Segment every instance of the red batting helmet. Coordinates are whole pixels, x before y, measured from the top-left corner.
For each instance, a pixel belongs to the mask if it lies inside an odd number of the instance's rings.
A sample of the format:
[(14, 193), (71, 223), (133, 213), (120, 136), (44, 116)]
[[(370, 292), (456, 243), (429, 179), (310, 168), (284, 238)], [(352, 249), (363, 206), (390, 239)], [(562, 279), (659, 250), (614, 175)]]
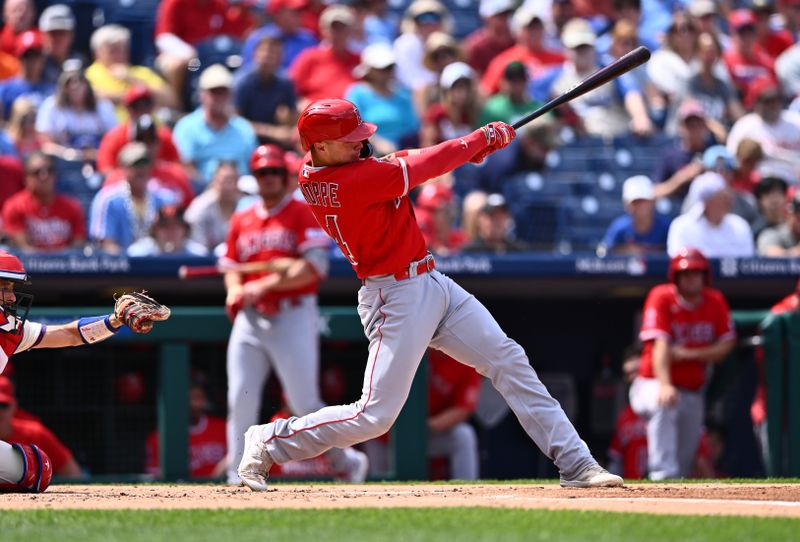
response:
[(28, 284), (28, 277), (27, 273), (18, 257), (4, 250), (0, 250), (0, 279), (11, 280), (9, 281)]
[(440, 209), (451, 203), (453, 199), (453, 192), (451, 188), (441, 183), (429, 184), (424, 185), (417, 197), (416, 202), (417, 207), (425, 209), (434, 210)]
[(363, 121), (357, 107), (351, 102), (341, 99), (330, 98), (317, 100), (309, 105), (301, 114), (297, 124), (302, 146), (305, 151), (309, 150), (313, 144), (322, 141), (331, 140), (351, 142), (364, 141), (374, 134), (377, 129), (376, 125)]
[(250, 165), (251, 171), (254, 172), (260, 169), (269, 168), (276, 168), (287, 169), (287, 165), (285, 157), (285, 152), (275, 144), (259, 145), (253, 152), (251, 156)]
[(711, 276), (710, 263), (700, 250), (693, 248), (682, 248), (670, 261), (668, 273), (668, 280), (675, 284), (677, 275), (680, 271), (697, 270), (704, 272), (704, 276), (706, 285), (710, 285), (711, 281)]

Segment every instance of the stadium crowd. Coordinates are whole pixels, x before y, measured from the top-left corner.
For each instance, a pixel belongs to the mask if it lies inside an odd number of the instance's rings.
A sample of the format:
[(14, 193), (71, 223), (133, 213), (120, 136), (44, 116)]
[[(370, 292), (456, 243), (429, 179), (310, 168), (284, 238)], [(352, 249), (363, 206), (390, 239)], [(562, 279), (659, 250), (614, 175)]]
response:
[[(5, 0), (0, 48), (0, 99), (3, 121), (0, 146), (2, 236), (9, 247), (29, 251), (53, 251), (90, 246), (109, 252), (142, 256), (172, 253), (191, 255), (221, 254), (228, 218), (258, 197), (248, 158), (259, 143), (274, 143), (288, 150), (295, 172), (302, 160), (295, 124), (298, 113), (310, 100), (330, 96), (350, 99), (379, 129), (372, 143), (380, 155), (402, 147), (425, 146), (466, 133), (491, 119), (512, 122), (642, 43), (654, 52), (650, 62), (524, 128), (513, 148), (478, 165), (467, 164), (414, 195), (419, 218), (434, 252), (547, 250), (610, 253), (674, 253), (683, 246), (696, 246), (709, 256), (788, 256), (800, 251), (799, 198), (795, 190), (800, 169), (800, 47), (797, 43), (800, 1), (786, 0), (712, 1), (584, 0), (483, 0), (469, 6), (451, 6), (435, 0), (415, 0), (409, 4), (367, 0), (326, 3), (319, 0), (188, 0), (135, 1), (86, 26), (77, 5), (29, 0)], [(147, 24), (132, 25), (124, 10), (138, 10)]]

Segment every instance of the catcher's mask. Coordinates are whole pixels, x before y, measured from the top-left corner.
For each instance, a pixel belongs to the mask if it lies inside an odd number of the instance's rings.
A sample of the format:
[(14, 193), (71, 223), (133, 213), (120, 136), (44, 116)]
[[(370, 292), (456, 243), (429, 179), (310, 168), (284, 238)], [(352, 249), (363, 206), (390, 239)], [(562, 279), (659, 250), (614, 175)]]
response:
[[(6, 331), (21, 333), (33, 301), (33, 295), (26, 293), (14, 291), (14, 300), (7, 296), (5, 289), (0, 292), (0, 305), (12, 328)], [(21, 262), (16, 256), (0, 249), (0, 281), (6, 281), (16, 285), (30, 285), (29, 278)]]

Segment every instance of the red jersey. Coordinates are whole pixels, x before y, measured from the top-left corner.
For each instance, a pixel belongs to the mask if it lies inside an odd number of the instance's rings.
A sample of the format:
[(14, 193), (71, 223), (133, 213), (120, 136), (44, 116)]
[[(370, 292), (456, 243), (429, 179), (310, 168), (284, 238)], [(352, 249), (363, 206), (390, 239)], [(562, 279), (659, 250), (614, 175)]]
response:
[[(281, 257), (299, 258), (308, 250), (316, 248), (328, 249), (328, 241), (322, 229), (320, 229), (307, 205), (287, 195), (285, 199), (275, 208), (267, 210), (262, 203), (255, 204), (247, 209), (235, 213), (231, 218), (230, 227), (226, 243), (227, 249), (223, 260), (233, 263), (267, 261)], [(303, 287), (284, 291), (269, 292), (256, 304), (256, 308), (268, 314), (275, 311), (271, 308), (281, 299), (316, 293), (319, 285), (317, 281)], [(243, 283), (259, 279), (268, 273), (262, 272), (244, 274)]]
[(328, 45), (321, 45), (303, 50), (292, 63), (289, 69), (289, 75), (295, 86), (297, 95), (312, 101), (324, 98), (342, 98), (350, 85), (356, 81), (352, 73), (354, 68), (359, 65), (360, 59), (358, 55), (348, 52), (338, 56)]
[(520, 45), (515, 45), (495, 57), (489, 64), (481, 80), (481, 87), (488, 96), (499, 91), (499, 83), (508, 64), (514, 61), (518, 61), (526, 65), (531, 81), (535, 78), (538, 72), (543, 68), (553, 67), (562, 64), (566, 58), (560, 53), (544, 49), (534, 52)]
[(773, 59), (768, 56), (759, 46), (755, 46), (751, 58), (744, 58), (737, 49), (733, 47), (724, 53), (723, 58), (733, 81), (743, 97), (747, 96), (748, 89), (754, 80), (762, 76), (775, 77)]
[(46, 325), (25, 320), (23, 328), (21, 328), (18, 320), (8, 314), (0, 306), (0, 374), (5, 369), (12, 355), (25, 351), (37, 345), (42, 339), (46, 331)]
[(231, 35), (241, 38), (253, 27), (255, 23), (246, 6), (230, 5), (224, 0), (208, 0), (204, 2), (196, 0), (163, 0), (160, 5), (157, 13), (155, 34), (172, 33), (191, 45), (195, 45), (210, 37), (221, 35)]
[(338, 245), (361, 279), (376, 275), (395, 274), (406, 270), (411, 262), (424, 258), (427, 252), (425, 240), (416, 221), (412, 204), (407, 196), (410, 189), (461, 165), (487, 146), (486, 136), (479, 130), (459, 139), (447, 141), (414, 154), (402, 150), (391, 157), (362, 159), (340, 166), (312, 166), (307, 158), (299, 177), (299, 186), (317, 221)]
[(15, 417), (12, 420), (12, 426), (11, 433), (2, 440), (12, 444), (16, 443), (23, 444), (35, 444), (41, 448), (49, 457), (52, 463), (54, 473), (58, 474), (73, 457), (72, 452), (46, 427), (41, 422), (31, 419), (19, 419)]
[(622, 467), (622, 477), (628, 479), (641, 479), (646, 477), (648, 464), (647, 435), (647, 422), (633, 411), (629, 404), (619, 414), (616, 421), (614, 434), (608, 452), (610, 457), (620, 463)]
[(785, 297), (770, 308), (770, 313), (777, 315), (795, 311), (800, 307), (800, 295), (793, 293)]
[(86, 236), (84, 215), (79, 201), (73, 198), (58, 194), (54, 198), (51, 204), (45, 205), (27, 190), (22, 190), (8, 199), (2, 209), (3, 227), (8, 234), (19, 234), (24, 233), (28, 242), (38, 250), (62, 250), (70, 247), (75, 240), (84, 240)]
[(434, 416), (449, 408), (457, 407), (465, 409), (470, 412), (474, 412), (477, 406), (481, 382), (481, 376), (471, 367), (463, 364), (438, 350), (428, 349), (429, 371), (428, 394), (428, 416)]
[[(696, 306), (691, 306), (681, 299), (674, 284), (664, 284), (653, 287), (645, 302), (642, 326), (639, 337), (644, 346), (639, 373), (644, 378), (654, 378), (652, 354), (654, 339), (665, 338), (672, 344), (692, 348), (709, 346), (717, 342), (735, 338), (735, 333), (727, 302), (720, 291), (710, 288), (704, 288), (701, 301)], [(674, 386), (694, 390), (699, 389), (704, 384), (706, 376), (706, 364), (699, 360), (683, 360), (670, 364), (671, 381)]]
[[(0, 50), (16, 57), (16, 51), (18, 39), (21, 33), (16, 33), (10, 24), (5, 24), (0, 32)], [(39, 33), (38, 29), (36, 28), (34, 23), (34, 27), (24, 30)]]
[(784, 51), (793, 45), (794, 41), (790, 32), (784, 29), (771, 31), (759, 44), (768, 55), (774, 60)]
[[(164, 190), (173, 194), (182, 207), (187, 207), (194, 197), (194, 191), (185, 169), (180, 163), (167, 161), (158, 160), (152, 165), (151, 172), (151, 179), (148, 184), (153, 186), (149, 188), (156, 190)], [(127, 175), (122, 167), (109, 171), (103, 183), (104, 188), (125, 180)]]
[(0, 156), (0, 179), (3, 179), (0, 183), (0, 209), (9, 198), (24, 188), (25, 176), (23, 165), (19, 158), (8, 155)]
[[(209, 477), (213, 475), (216, 466), (225, 456), (227, 452), (226, 443), (226, 421), (222, 418), (207, 416), (202, 416), (196, 425), (191, 426), (189, 432), (189, 468), (191, 477)], [(146, 464), (145, 469), (148, 474), (160, 475), (159, 458), (159, 445), (158, 432), (154, 431), (148, 435), (146, 445)]]
[[(119, 153), (124, 146), (130, 142), (131, 125), (129, 121), (112, 128), (104, 135), (100, 142), (97, 154), (97, 167), (99, 171), (105, 173), (119, 166), (117, 162)], [(180, 162), (180, 158), (176, 147), (173, 141), (171, 132), (167, 127), (160, 125), (156, 127), (156, 135), (159, 142), (158, 153), (154, 159), (172, 162)]]

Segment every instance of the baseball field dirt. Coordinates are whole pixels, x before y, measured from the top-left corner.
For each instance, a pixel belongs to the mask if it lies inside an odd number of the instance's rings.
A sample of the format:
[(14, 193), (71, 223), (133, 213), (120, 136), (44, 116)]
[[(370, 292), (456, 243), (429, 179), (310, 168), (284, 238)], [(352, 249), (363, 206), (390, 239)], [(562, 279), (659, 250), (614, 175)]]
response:
[(63, 509), (151, 509), (167, 510), (211, 508), (218, 509), (400, 508), (461, 507), (486, 507), (561, 510), (584, 510), (695, 515), (729, 515), (800, 518), (800, 484), (763, 483), (685, 484), (631, 484), (622, 488), (585, 490), (560, 488), (557, 484), (386, 484), (342, 485), (321, 483), (297, 485), (275, 483), (268, 492), (254, 493), (246, 489), (219, 485), (148, 485), (54, 485), (44, 494), (8, 494), (0, 502), (0, 510)]

